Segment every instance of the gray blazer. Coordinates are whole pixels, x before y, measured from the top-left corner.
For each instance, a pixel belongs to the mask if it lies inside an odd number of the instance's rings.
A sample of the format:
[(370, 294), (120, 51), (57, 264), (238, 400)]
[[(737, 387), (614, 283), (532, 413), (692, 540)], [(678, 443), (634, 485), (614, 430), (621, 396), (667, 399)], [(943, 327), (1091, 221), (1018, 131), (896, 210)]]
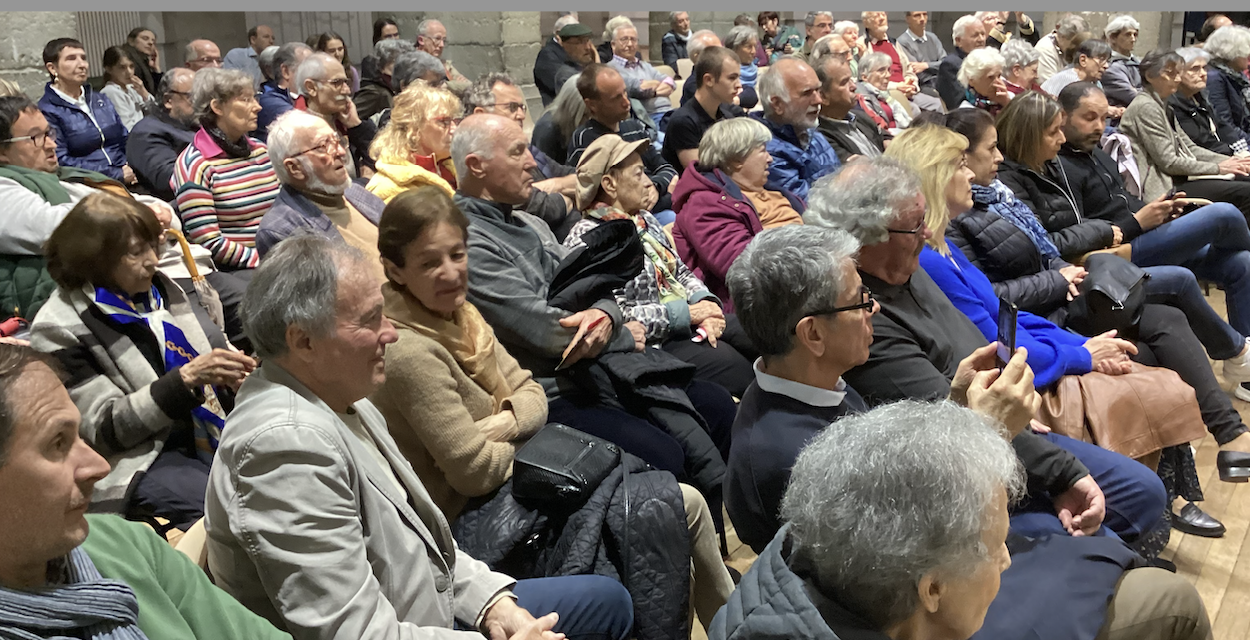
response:
[(1120, 122), (1120, 129), (1130, 139), (1143, 184), (1142, 200), (1149, 202), (1165, 193), (1174, 186), (1172, 176), (1194, 176), (1220, 174), (1218, 163), (1230, 158), (1201, 147), (1194, 143), (1175, 122), (1170, 110), (1148, 86), (1132, 102), (1126, 110)]
[(471, 628), (489, 603), (515, 583), (510, 577), (495, 573), (457, 548), (447, 523), (389, 434), (383, 417), (367, 399), (352, 405), (408, 495), (399, 494), (382, 468), (331, 409), (291, 375), (270, 361), (256, 370), (241, 387), (236, 406), (227, 422), (210, 476), (205, 508), (209, 567), (218, 586), (298, 640), (328, 639), (481, 640), (481, 633), (452, 630), (456, 619)]

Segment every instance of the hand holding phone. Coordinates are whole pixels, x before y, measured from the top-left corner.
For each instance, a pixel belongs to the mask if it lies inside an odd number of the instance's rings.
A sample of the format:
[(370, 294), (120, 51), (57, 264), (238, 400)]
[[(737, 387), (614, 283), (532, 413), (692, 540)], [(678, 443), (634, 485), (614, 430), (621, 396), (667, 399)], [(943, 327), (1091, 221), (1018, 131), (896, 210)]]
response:
[(1016, 350), (1016, 333), (1018, 313), (1018, 307), (1004, 298), (1000, 298), (999, 303), (996, 360), (996, 365), (999, 370), (1004, 369)]

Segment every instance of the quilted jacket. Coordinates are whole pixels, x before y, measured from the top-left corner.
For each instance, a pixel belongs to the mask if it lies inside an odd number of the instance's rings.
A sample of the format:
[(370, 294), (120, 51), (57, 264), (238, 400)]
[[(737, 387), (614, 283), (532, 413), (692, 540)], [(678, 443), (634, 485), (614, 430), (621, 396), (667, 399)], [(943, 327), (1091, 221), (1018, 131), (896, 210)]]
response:
[(89, 85), (83, 84), (84, 96), (92, 113), (92, 117), (60, 96), (48, 82), (38, 105), (56, 136), (56, 153), (59, 164), (98, 172), (120, 181), (123, 177), (122, 167), (127, 164), (125, 149), (128, 133), (110, 100), (103, 94), (92, 90)]
[(459, 549), (496, 570), (518, 579), (587, 574), (603, 575), (620, 580), (633, 598), (635, 626), (632, 637), (641, 640), (684, 640), (689, 637), (689, 541), (681, 492), (671, 473), (655, 470), (636, 457), (623, 452), (621, 464), (599, 486), (584, 505), (565, 520), (523, 507), (512, 495), (511, 479), (483, 505), (466, 509), (452, 527)]
[(807, 144), (803, 146), (793, 125), (780, 125), (757, 114), (751, 114), (768, 127), (773, 137), (766, 145), (766, 149), (773, 159), (768, 176), (767, 189), (782, 192), (788, 191), (805, 200), (810, 188), (818, 178), (835, 172), (841, 164), (833, 148), (825, 137), (814, 128), (807, 131)]
[(46, 269), (45, 260), (42, 256), (16, 255), (0, 255), (0, 320), (16, 317), (27, 319), (33, 319), (45, 302), (56, 290), (56, 284), (51, 278)]
[(1082, 216), (1071, 196), (1072, 187), (1063, 187), (1048, 175), (1052, 173), (1048, 167), (1044, 176), (1014, 161), (1005, 160), (1000, 166), (998, 179), (1011, 189), (1019, 200), (1031, 208), (1048, 232), (1052, 241), (1065, 259), (1072, 259), (1090, 251), (1105, 248), (1111, 245), (1113, 238), (1112, 223), (1105, 220), (1088, 220)]

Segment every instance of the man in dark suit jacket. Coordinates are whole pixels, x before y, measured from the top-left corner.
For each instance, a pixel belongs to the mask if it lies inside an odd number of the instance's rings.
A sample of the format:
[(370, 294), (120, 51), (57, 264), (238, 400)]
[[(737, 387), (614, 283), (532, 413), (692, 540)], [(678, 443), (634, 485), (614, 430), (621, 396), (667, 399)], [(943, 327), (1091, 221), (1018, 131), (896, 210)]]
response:
[(965, 15), (958, 19), (953, 28), (953, 38), (955, 49), (943, 59), (939, 67), (937, 82), (937, 90), (947, 110), (956, 109), (964, 99), (966, 89), (958, 82), (957, 77), (964, 58), (973, 50), (984, 47), (986, 43), (986, 33), (984, 24), (973, 15)]
[(821, 85), (822, 106), (817, 128), (826, 138), (834, 149), (840, 161), (844, 164), (853, 156), (878, 157), (884, 150), (884, 135), (870, 117), (858, 107), (855, 94), (855, 83), (848, 63), (842, 56), (830, 55), (816, 60), (815, 70)]

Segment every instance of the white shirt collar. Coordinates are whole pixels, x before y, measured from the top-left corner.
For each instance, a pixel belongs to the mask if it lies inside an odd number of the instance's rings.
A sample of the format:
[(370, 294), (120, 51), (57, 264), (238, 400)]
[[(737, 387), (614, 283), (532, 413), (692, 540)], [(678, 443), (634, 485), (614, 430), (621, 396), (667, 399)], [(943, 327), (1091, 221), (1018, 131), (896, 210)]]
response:
[(74, 98), (63, 92), (54, 84), (50, 86), (56, 94), (68, 102), (82, 109), (90, 109), (86, 98), (87, 93), (85, 84), (80, 90), (80, 94), (78, 98)]
[(916, 36), (916, 35), (908, 29), (904, 33), (909, 36), (914, 40), (919, 42), (923, 42), (927, 43), (927, 32), (920, 36)]
[(761, 369), (762, 357), (753, 364), (757, 384), (761, 390), (771, 393), (782, 395), (815, 407), (835, 407), (840, 406), (846, 395), (846, 384), (843, 378), (839, 377), (834, 390), (825, 389), (797, 382), (765, 373)]

